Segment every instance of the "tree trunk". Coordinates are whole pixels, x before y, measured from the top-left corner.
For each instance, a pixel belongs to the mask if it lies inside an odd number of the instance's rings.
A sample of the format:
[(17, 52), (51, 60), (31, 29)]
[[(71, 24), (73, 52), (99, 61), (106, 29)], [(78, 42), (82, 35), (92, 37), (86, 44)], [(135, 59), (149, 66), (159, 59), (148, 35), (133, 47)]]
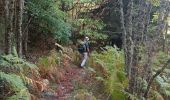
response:
[(144, 39), (142, 40), (145, 48), (144, 52), (145, 52), (146, 61), (144, 65), (144, 69), (146, 70), (143, 70), (143, 73), (145, 74), (142, 75), (144, 79), (148, 82), (151, 76), (151, 68), (153, 53), (152, 54), (153, 50), (153, 47), (151, 39), (148, 39), (147, 32), (148, 34), (148, 27), (150, 23), (151, 19), (150, 21), (150, 18), (152, 7), (151, 3), (150, 3), (146, 1), (147, 3), (146, 4), (146, 8), (145, 6), (146, 10), (146, 13), (144, 21), (144, 30), (143, 35), (144, 33)]
[(166, 48), (167, 50), (167, 40), (168, 28), (168, 23), (166, 23), (165, 32), (166, 33), (162, 35), (164, 35), (163, 38), (164, 36), (163, 40), (164, 38), (163, 43), (163, 51), (166, 52), (167, 52)]
[(129, 68), (128, 70), (129, 66), (128, 68), (128, 63), (127, 60), (128, 62), (127, 58), (128, 60), (127, 55), (127, 43), (126, 45), (127, 38), (126, 40), (127, 34), (125, 26), (125, 19), (124, 12), (123, 8), (124, 10), (123, 5), (123, 1), (121, 0), (119, 0), (120, 10), (120, 14), (121, 26), (122, 32), (123, 30), (122, 34), (123, 40), (122, 38), (123, 42), (123, 47), (125, 54), (125, 69), (126, 73), (129, 73)]
[(10, 32), (9, 34), (10, 30), (9, 17), (9, 0), (5, 0), (5, 9), (4, 7), (5, 11), (5, 29), (6, 27), (5, 32), (5, 53), (7, 54), (11, 53), (10, 39)]
[(22, 57), (22, 52), (23, 54), (22, 49), (23, 45), (22, 44), (23, 40), (22, 42), (22, 34), (23, 36), (22, 31), (22, 23), (23, 17), (22, 19), (23, 14), (24, 0), (17, 0), (17, 16), (18, 14), (17, 18), (17, 22), (16, 26), (17, 32), (16, 30), (17, 34), (16, 32), (17, 36), (16, 34), (17, 38), (16, 40), (17, 42), (17, 50), (19, 57)]
[(23, 38), (23, 53), (26, 57), (27, 56), (28, 44), (28, 27), (26, 27), (26, 28), (23, 35), (24, 35)]
[[(156, 43), (161, 43), (157, 41), (158, 40), (160, 40), (159, 35), (160, 34), (162, 30), (162, 26), (164, 22), (167, 15), (167, 12), (163, 13), (160, 14), (158, 22), (158, 26), (159, 24), (161, 26), (156, 29), (157, 36), (155, 36), (159, 38), (156, 39), (151, 36), (150, 35), (152, 34), (148, 34), (148, 27), (150, 23), (150, 18), (152, 6), (149, 1), (142, 0), (132, 1), (134, 0), (129, 0), (127, 1), (128, 3), (126, 14), (126, 16), (124, 16), (123, 5), (122, 0), (119, 0), (120, 8), (120, 14), (122, 27), (123, 35), (123, 43), (125, 55), (125, 63), (126, 69), (125, 67), (129, 80), (129, 85), (128, 89), (131, 94), (134, 94), (138, 96), (139, 97), (143, 96), (145, 91), (142, 91), (142, 81), (137, 80), (139, 79), (146, 80), (148, 83), (151, 78), (152, 77), (151, 72), (152, 59), (153, 55), (152, 51), (156, 48), (154, 48), (155, 45), (153, 40), (157, 40)], [(133, 3), (135, 3), (135, 4), (138, 8), (133, 9)], [(164, 11), (170, 11), (165, 9), (170, 6), (166, 6), (165, 8), (164, 6)], [(135, 11), (136, 12), (135, 14), (131, 13)], [(132, 19), (133, 17), (133, 21)]]
[[(134, 47), (132, 37), (132, 26), (133, 28), (132, 23), (132, 16), (133, 4), (133, 0), (129, 0), (128, 6), (127, 10), (128, 8), (127, 13), (127, 15), (125, 21), (126, 19), (126, 23), (125, 23), (127, 35), (126, 36), (126, 48), (125, 46), (126, 50), (125, 55), (126, 55), (126, 59), (127, 61), (126, 62), (127, 66), (126, 64), (127, 70), (127, 74), (129, 78), (130, 81), (132, 78), (131, 74), (132, 76), (132, 69), (131, 71), (132, 67), (133, 53), (134, 52), (133, 49)], [(128, 85), (130, 86), (130, 84)], [(130, 89), (130, 87), (128, 88)]]
[(23, 32), (24, 32), (23, 35), (23, 53), (26, 57), (27, 55), (28, 46), (28, 42), (29, 30), (29, 25), (32, 19), (32, 16), (29, 16), (28, 19), (29, 19), (28, 22), (27, 22)]
[(5, 52), (6, 54), (10, 54), (12, 49), (12, 41), (13, 27), (14, 12), (14, 0), (5, 0), (5, 28), (6, 26), (5, 35), (5, 44), (6, 48), (5, 46)]
[(129, 89), (128, 89), (130, 93), (133, 93), (133, 87), (131, 86), (135, 86), (132, 84), (134, 83), (133, 80), (135, 76), (133, 75), (135, 71), (132, 72), (132, 69), (133, 51), (134, 53), (133, 49), (134, 47), (132, 37), (132, 16), (133, 4), (133, 0), (130, 0), (128, 1), (127, 12), (126, 16), (124, 16), (123, 3), (123, 1), (121, 0), (119, 0), (120, 8), (121, 26), (122, 25), (121, 27), (123, 32), (123, 46), (125, 54), (125, 68), (127, 75), (129, 79)]

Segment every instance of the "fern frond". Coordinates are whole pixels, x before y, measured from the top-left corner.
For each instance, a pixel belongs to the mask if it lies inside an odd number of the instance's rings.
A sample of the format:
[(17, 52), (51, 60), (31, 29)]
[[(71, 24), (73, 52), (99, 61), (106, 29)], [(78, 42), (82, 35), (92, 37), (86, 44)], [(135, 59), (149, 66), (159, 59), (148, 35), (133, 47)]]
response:
[(37, 66), (26, 61), (22, 59), (17, 57), (18, 56), (14, 56), (10, 54), (11, 55), (8, 55), (0, 56), (1, 60), (0, 58), (0, 70), (4, 71), (2, 72), (13, 73), (21, 73), (21, 72), (23, 73), (28, 71), (29, 70), (34, 70), (38, 75), (38, 68)]
[(9, 88), (11, 88), (15, 93), (15, 95), (13, 95), (7, 98), (9, 100), (19, 100), (17, 99), (29, 100), (30, 97), (29, 94), (28, 90), (24, 84), (20, 76), (18, 76), (14, 74), (5, 74), (4, 72), (0, 72), (0, 79), (9, 84)]
[[(128, 85), (128, 79), (126, 78), (126, 74), (124, 72), (124, 65), (125, 67), (124, 60), (124, 56), (123, 51), (119, 51), (118, 48), (109, 47), (105, 47), (105, 51), (104, 51), (101, 53), (93, 52), (90, 60), (93, 60), (90, 66), (93, 66), (94, 69), (97, 70), (99, 77), (96, 77), (100, 80), (103, 80), (104, 84), (104, 92), (111, 95), (111, 99), (116, 100), (124, 100), (126, 97), (125, 93), (123, 91)], [(104, 76), (106, 75), (107, 77)]]

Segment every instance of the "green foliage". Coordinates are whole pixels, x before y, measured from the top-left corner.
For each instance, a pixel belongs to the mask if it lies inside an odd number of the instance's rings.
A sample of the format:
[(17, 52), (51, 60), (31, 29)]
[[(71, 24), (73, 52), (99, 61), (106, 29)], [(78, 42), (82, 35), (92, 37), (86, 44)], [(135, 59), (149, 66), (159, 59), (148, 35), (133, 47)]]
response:
[[(156, 77), (155, 81), (156, 83), (159, 87), (157, 92), (159, 92), (159, 93), (164, 95), (165, 96), (170, 96), (170, 77), (169, 79), (170, 71), (170, 66), (168, 65), (166, 69), (165, 67), (165, 69), (160, 75)], [(163, 52), (159, 52), (156, 56), (155, 60), (154, 58), (154, 62), (153, 65), (158, 67), (153, 67), (153, 71), (154, 71), (153, 73), (154, 75), (159, 68), (160, 70), (164, 63), (167, 61), (168, 56), (167, 54)]]
[(96, 98), (91, 94), (93, 93), (89, 93), (87, 90), (81, 89), (76, 91), (73, 93), (74, 97), (73, 95), (73, 100), (96, 100)]
[(48, 67), (53, 66), (57, 66), (61, 64), (61, 60), (62, 54), (58, 53), (54, 50), (53, 49), (48, 57), (43, 57), (39, 58), (38, 64), (39, 66), (43, 66), (47, 68)]
[(157, 22), (159, 17), (159, 12), (158, 14), (157, 12), (153, 14), (152, 23)]
[[(152, 69), (157, 70), (157, 68), (160, 68), (164, 63), (165, 65), (165, 63), (169, 57), (170, 56), (165, 53), (165, 52), (159, 51), (161, 52), (158, 52), (155, 58), (156, 59), (152, 59), (154, 60), (153, 63), (154, 68)], [(170, 67), (169, 66), (169, 68), (170, 68)]]
[(67, 17), (66, 13), (65, 13), (59, 9), (60, 7), (60, 1), (50, 0), (29, 0), (27, 3), (27, 10), (30, 15), (31, 13), (31, 17), (32, 15), (34, 19), (33, 23), (34, 22), (33, 26), (37, 27), (37, 31), (36, 29), (35, 32), (39, 33), (39, 32), (47, 34), (48, 33), (49, 33), (54, 36), (57, 40), (63, 42), (61, 43), (65, 43), (69, 41), (70, 34), (71, 30), (71, 27), (69, 23), (67, 21), (66, 23)]
[[(6, 84), (8, 84), (8, 86), (13, 92), (14, 90), (14, 94), (12, 96), (8, 97), (3, 97), (6, 98), (8, 100), (19, 100), (20, 99), (25, 100), (29, 100), (30, 98), (29, 93), (22, 80), (20, 77), (14, 74), (5, 74), (4, 72), (0, 72), (0, 80), (1, 80)], [(3, 86), (1, 82), (2, 88), (4, 85)]]
[(100, 2), (103, 0), (80, 0), (81, 3), (88, 3), (97, 2), (95, 3)]
[(139, 84), (140, 82), (140, 87), (137, 87), (141, 89), (141, 91), (146, 91), (147, 89), (148, 84), (146, 80), (142, 79), (141, 77), (137, 77), (137, 80)]
[(40, 63), (38, 64), (42, 64), (44, 66), (49, 66), (48, 58), (46, 57), (41, 57), (38, 62)]
[[(128, 92), (125, 92), (126, 96), (131, 100), (139, 100), (138, 97)], [(140, 99), (143, 100), (145, 99)]]
[(152, 91), (151, 93), (151, 97), (148, 98), (148, 100), (164, 100), (161, 94), (157, 91)]
[[(92, 58), (94, 61), (96, 63), (100, 65), (105, 69), (108, 74), (108, 76), (107, 77), (101, 76), (103, 74), (98, 74), (102, 77), (104, 77), (103, 79), (99, 78), (102, 80), (104, 79), (105, 90), (104, 91), (109, 94), (110, 94), (112, 99), (115, 100), (124, 100), (126, 96), (124, 92), (124, 89), (127, 87), (128, 81), (125, 75), (124, 68), (124, 56), (123, 51), (119, 51), (117, 48), (107, 47), (106, 46), (106, 51), (103, 52), (99, 54), (100, 53), (94, 52), (93, 51)], [(95, 67), (93, 68), (95, 68), (99, 65), (94, 66), (94, 63), (93, 65), (90, 65)], [(99, 71), (102, 72), (104, 71)]]
[[(18, 54), (14, 55), (11, 54), (9, 55), (0, 56), (0, 70), (4, 71), (5, 72), (9, 72), (20, 73), (30, 69), (35, 69), (35, 71), (39, 68), (35, 65), (25, 61), (26, 60), (24, 60), (20, 58), (17, 57), (19, 56), (15, 56)], [(38, 75), (38, 72), (37, 73)]]
[(160, 0), (146, 0), (148, 1), (154, 6), (159, 6), (160, 4)]
[(84, 17), (85, 18), (81, 18), (74, 22), (75, 27), (79, 28), (80, 27), (81, 27), (80, 34), (81, 35), (85, 36), (89, 36), (91, 39), (92, 40), (102, 40), (107, 38), (107, 35), (102, 33), (102, 29), (104, 28), (105, 24), (100, 20), (88, 18)]
[[(28, 89), (25, 85), (30, 83), (26, 79), (36, 78), (40, 76), (38, 71), (38, 67), (35, 65), (30, 63), (23, 59), (19, 58), (17, 53), (15, 47), (13, 49), (13, 53), (8, 55), (4, 55), (0, 56), (0, 80), (7, 84), (8, 85), (3, 85), (2, 83), (2, 86), (6, 87), (10, 94), (6, 97), (7, 96), (2, 96), (8, 100), (20, 100), (18, 99), (26, 100), (30, 100), (30, 95)], [(4, 93), (7, 90), (3, 90)]]
[[(159, 76), (156, 78), (156, 82), (160, 87), (159, 91), (160, 90), (159, 92), (164, 95), (166, 96), (170, 96), (170, 78), (169, 80), (168, 76), (162, 75), (163, 76)], [(168, 73), (169, 75), (170, 73), (170, 72)], [(164, 74), (165, 74), (165, 73), (164, 72)]]

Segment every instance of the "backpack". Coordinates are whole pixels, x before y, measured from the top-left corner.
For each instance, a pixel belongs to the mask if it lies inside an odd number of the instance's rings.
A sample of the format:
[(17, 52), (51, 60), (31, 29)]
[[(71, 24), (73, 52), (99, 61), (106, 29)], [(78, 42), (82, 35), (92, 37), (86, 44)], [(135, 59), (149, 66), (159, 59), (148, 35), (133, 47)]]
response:
[(78, 50), (80, 54), (81, 52), (81, 54), (85, 52), (87, 49), (86, 45), (85, 44), (85, 43), (81, 44), (78, 46)]

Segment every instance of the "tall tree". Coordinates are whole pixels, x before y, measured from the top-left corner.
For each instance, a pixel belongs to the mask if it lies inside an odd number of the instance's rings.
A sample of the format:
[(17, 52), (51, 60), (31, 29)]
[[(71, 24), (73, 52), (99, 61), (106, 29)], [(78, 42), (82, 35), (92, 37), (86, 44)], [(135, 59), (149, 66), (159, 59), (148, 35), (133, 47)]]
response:
[[(123, 9), (123, 4), (121, 0), (120, 1), (120, 7), (121, 21), (123, 32), (124, 49), (125, 55), (126, 71), (129, 78), (129, 92), (134, 95), (134, 94), (138, 96), (139, 97), (143, 96), (145, 94), (145, 98), (149, 90), (147, 90), (147, 93), (144, 93), (146, 91), (142, 91), (142, 81), (138, 81), (140, 80), (144, 80), (147, 82), (151, 82), (152, 78), (152, 76), (151, 72), (152, 72), (151, 68), (153, 61), (151, 60), (153, 56), (153, 52), (157, 50), (159, 50), (154, 47), (160, 48), (158, 47), (160, 43), (161, 37), (160, 37), (165, 27), (165, 21), (167, 17), (169, 10), (169, 4), (170, 3), (165, 0), (163, 0), (159, 3), (163, 6), (160, 6), (159, 10), (161, 11), (158, 17), (157, 25), (155, 25), (156, 27), (154, 32), (153, 33), (149, 33), (148, 28), (151, 23), (150, 15), (152, 14), (151, 9), (152, 11), (152, 6), (150, 1), (140, 0), (128, 0), (127, 3), (128, 3), (126, 9), (128, 10)], [(155, 38), (153, 35), (155, 35), (156, 34)], [(126, 12), (126, 14), (123, 13)]]
[(23, 52), (22, 51), (23, 45), (22, 47), (23, 43), (22, 45), (23, 40), (22, 37), (23, 36), (22, 29), (23, 14), (23, 12), (24, 8), (23, 10), (24, 6), (24, 0), (16, 0), (17, 7), (16, 5), (17, 9), (16, 13), (17, 17), (16, 32), (17, 36), (16, 34), (17, 38), (16, 40), (17, 42), (17, 51), (19, 56), (21, 57)]
[(125, 50), (126, 64), (126, 69), (129, 79), (132, 79), (130, 78), (131, 76), (132, 65), (133, 55), (133, 48), (134, 44), (133, 46), (132, 33), (133, 27), (132, 20), (132, 16), (133, 4), (133, 0), (129, 0), (127, 8), (127, 12), (125, 18), (125, 28), (127, 33), (126, 37), (124, 37), (126, 41), (126, 45), (124, 45), (125, 47), (124, 46)]
[(14, 34), (13, 30), (13, 26), (14, 12), (14, 4), (15, 0), (5, 0), (5, 28), (6, 26), (5, 35), (5, 52), (6, 54), (10, 54), (11, 53), (12, 41), (12, 34)]

